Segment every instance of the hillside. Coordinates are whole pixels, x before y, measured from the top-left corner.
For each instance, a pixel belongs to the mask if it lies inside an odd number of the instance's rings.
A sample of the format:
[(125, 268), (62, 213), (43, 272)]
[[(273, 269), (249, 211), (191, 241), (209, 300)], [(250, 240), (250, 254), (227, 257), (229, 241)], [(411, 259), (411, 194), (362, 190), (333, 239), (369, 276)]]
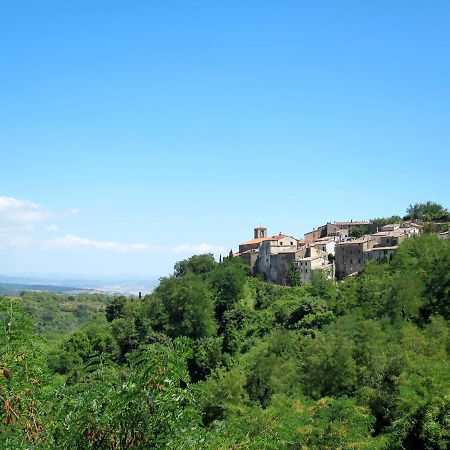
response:
[(336, 283), (317, 273), (310, 284), (296, 287), (275, 286), (252, 276), (238, 257), (217, 265), (212, 255), (195, 256), (176, 264), (173, 276), (162, 279), (158, 287), (143, 299), (115, 297), (100, 314), (74, 330), (44, 355), (36, 352), (33, 324), (26, 318), (25, 299), (1, 300), (0, 342), (6, 350), (1, 357), (5, 384), (0, 441), (4, 448), (62, 448), (81, 449), (168, 448), (211, 449), (224, 448), (271, 449), (294, 448), (317, 449), (355, 448), (372, 449), (447, 449), (450, 444), (450, 242), (428, 235), (404, 240), (392, 261), (367, 263), (361, 275)]

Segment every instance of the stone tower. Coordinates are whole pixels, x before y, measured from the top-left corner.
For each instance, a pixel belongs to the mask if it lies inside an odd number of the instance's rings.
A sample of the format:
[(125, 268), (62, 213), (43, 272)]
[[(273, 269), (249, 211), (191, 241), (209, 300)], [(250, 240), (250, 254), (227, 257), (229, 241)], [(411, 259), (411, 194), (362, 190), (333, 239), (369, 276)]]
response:
[(255, 239), (260, 238), (266, 238), (267, 236), (267, 229), (264, 227), (261, 226), (259, 227), (254, 228), (254, 237)]

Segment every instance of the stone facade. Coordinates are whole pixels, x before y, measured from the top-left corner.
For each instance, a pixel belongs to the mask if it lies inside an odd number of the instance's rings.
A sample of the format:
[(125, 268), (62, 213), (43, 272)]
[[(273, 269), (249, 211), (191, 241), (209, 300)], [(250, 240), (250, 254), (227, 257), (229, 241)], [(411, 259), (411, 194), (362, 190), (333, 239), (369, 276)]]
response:
[(364, 252), (371, 249), (376, 245), (376, 241), (371, 236), (366, 236), (362, 238), (339, 243), (336, 245), (335, 254), (335, 264), (336, 278), (340, 280), (349, 275), (355, 274), (361, 271), (365, 263), (364, 256)]

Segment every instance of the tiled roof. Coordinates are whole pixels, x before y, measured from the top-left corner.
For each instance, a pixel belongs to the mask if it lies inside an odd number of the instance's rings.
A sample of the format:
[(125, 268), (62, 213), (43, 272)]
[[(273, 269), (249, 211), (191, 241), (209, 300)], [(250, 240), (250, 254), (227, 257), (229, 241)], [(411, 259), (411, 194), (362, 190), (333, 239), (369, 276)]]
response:
[(280, 235), (275, 235), (270, 237), (258, 238), (249, 240), (239, 244), (240, 246), (247, 245), (252, 245), (261, 243), (265, 241), (273, 241), (281, 239), (286, 237), (290, 237), (290, 236), (283, 234), (278, 234)]

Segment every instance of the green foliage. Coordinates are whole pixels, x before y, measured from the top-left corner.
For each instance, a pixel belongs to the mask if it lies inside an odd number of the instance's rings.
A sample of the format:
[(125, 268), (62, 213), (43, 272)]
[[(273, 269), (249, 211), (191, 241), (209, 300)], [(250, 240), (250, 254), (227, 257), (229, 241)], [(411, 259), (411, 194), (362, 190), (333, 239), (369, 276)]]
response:
[(326, 396), (335, 396), (350, 395), (354, 392), (357, 370), (356, 362), (353, 356), (353, 342), (345, 336), (345, 334), (338, 330), (333, 330), (327, 333), (318, 334), (315, 339), (310, 341), (303, 351), (302, 375), (301, 376), (304, 387), (307, 394), (316, 399)]
[(189, 273), (182, 277), (162, 279), (160, 284), (147, 300), (145, 307), (146, 313), (155, 330), (164, 331), (169, 337), (178, 337), (182, 336), (197, 338), (215, 335), (216, 325), (214, 319), (214, 304), (206, 282), (196, 275)]
[(381, 227), (385, 225), (394, 223), (398, 223), (402, 221), (402, 219), (401, 217), (397, 215), (393, 215), (393, 216), (381, 218), (376, 218), (371, 220), (371, 222)]
[(192, 273), (198, 275), (206, 274), (212, 270), (217, 264), (214, 258), (213, 254), (209, 253), (210, 254), (196, 255), (193, 256), (188, 259), (177, 262), (174, 267), (174, 276), (179, 277), (183, 276), (191, 272)]
[(227, 260), (213, 270), (210, 274), (209, 280), (211, 284), (215, 297), (215, 309), (216, 319), (220, 322), (225, 312), (233, 308), (239, 300), (243, 298), (244, 291), (244, 287), (246, 283), (246, 274), (248, 274), (248, 267), (239, 257)]
[(355, 238), (360, 238), (365, 235), (368, 234), (369, 228), (366, 226), (356, 226), (358, 227), (354, 227), (349, 235)]
[(413, 205), (410, 205), (406, 212), (406, 218), (411, 219), (419, 220), (427, 222), (440, 221), (450, 221), (450, 214), (448, 210), (441, 205), (434, 202), (428, 201), (425, 203), (417, 203)]
[(301, 285), (301, 281), (300, 270), (298, 266), (298, 265), (291, 263), (289, 267), (288, 273), (287, 276), (287, 284), (292, 287), (299, 286)]
[(41, 292), (23, 291), (21, 294), (21, 304), (24, 309), (31, 317), (37, 333), (47, 339), (54, 341), (78, 328), (81, 325), (95, 318), (96, 316), (104, 314), (105, 309), (114, 298), (103, 294), (79, 294), (75, 295), (59, 294), (54, 294), (46, 292)]
[(123, 374), (108, 365), (99, 365), (85, 380), (81, 390), (61, 390), (54, 412), (55, 418), (53, 434), (55, 447), (63, 449), (99, 449), (154, 448), (171, 447), (171, 442), (177, 434), (177, 439), (199, 423), (200, 417), (195, 410), (193, 394), (187, 383), (189, 379), (186, 366), (186, 360), (189, 355), (189, 345), (184, 341), (175, 341), (170, 346), (154, 345), (145, 346), (130, 355), (128, 366)]
[(325, 270), (316, 269), (312, 271), (311, 276), (311, 283), (308, 287), (309, 292), (313, 295), (326, 300), (331, 301), (336, 297), (337, 293), (334, 280), (330, 279), (330, 273)]
[(38, 446), (45, 441), (45, 416), (43, 412), (46, 397), (44, 387), (48, 380), (48, 375), (44, 360), (37, 346), (37, 337), (33, 331), (33, 325), (24, 312), (19, 300), (7, 299), (0, 296), (0, 346), (2, 350), (0, 354), (0, 401), (1, 405), (0, 416), (0, 448), (19, 449), (29, 445)]
[[(336, 284), (323, 271), (313, 271), (312, 284), (293, 287), (271, 285), (251, 276), (240, 258), (227, 259), (221, 264), (212, 264), (208, 254), (178, 263), (175, 276), (162, 279), (159, 286), (143, 300), (126, 298), (94, 299), (92, 305), (76, 297), (26, 295), (21, 299), (0, 299), (0, 400), (3, 406), (0, 430), (0, 447), (7, 449), (52, 448), (71, 449), (174, 448), (321, 449), (445, 449), (450, 447), (450, 242), (428, 235), (403, 241), (393, 261), (367, 264), (361, 275)], [(41, 325), (47, 313), (54, 330), (51, 345), (39, 343), (21, 304), (25, 305)], [(64, 339), (54, 340), (66, 322), (72, 325)]]

